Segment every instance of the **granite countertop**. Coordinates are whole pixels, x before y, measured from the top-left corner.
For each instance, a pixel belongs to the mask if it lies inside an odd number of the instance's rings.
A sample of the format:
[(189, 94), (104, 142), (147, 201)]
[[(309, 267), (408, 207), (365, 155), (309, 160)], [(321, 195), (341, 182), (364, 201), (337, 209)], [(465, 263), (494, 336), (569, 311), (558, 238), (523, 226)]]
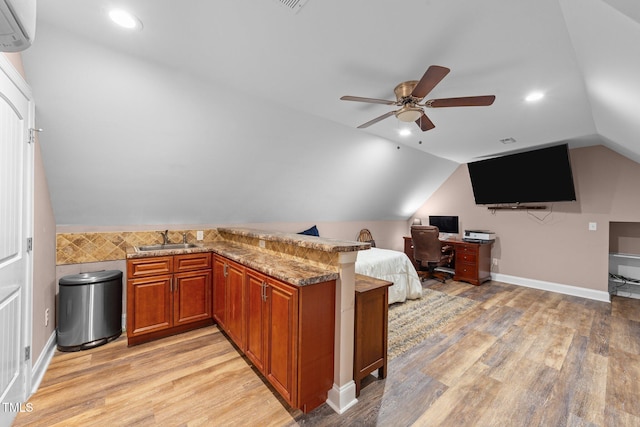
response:
[(229, 228), (221, 227), (217, 230), (222, 234), (226, 233), (241, 236), (255, 238), (267, 241), (273, 241), (296, 245), (302, 247), (330, 253), (345, 252), (349, 252), (370, 249), (370, 243), (334, 239), (290, 233), (276, 232), (237, 227)]
[(187, 254), (194, 253), (211, 252), (211, 244), (203, 243), (197, 243), (195, 247), (189, 248), (163, 249), (147, 251), (140, 251), (135, 247), (127, 246), (126, 255), (126, 259), (135, 258), (153, 257), (162, 256), (166, 256)]
[(132, 247), (128, 247), (126, 255), (127, 259), (149, 257), (177, 255), (207, 252), (212, 252), (272, 277), (297, 286), (303, 286), (337, 279), (339, 275), (337, 271), (326, 269), (309, 264), (282, 257), (244, 245), (227, 241), (199, 244), (192, 248), (149, 251), (138, 251)]
[(253, 249), (248, 246), (226, 241), (210, 244), (212, 252), (221, 255), (255, 270), (294, 285), (301, 286), (324, 282), (338, 279), (339, 275), (337, 271), (323, 268), (306, 263), (286, 258), (266, 252)]

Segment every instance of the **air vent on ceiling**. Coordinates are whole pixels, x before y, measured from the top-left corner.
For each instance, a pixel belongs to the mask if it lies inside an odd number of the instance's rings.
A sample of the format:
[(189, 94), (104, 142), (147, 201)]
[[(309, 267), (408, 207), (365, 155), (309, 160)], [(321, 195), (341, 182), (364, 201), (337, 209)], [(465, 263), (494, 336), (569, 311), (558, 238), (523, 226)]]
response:
[(516, 140), (514, 138), (510, 137), (506, 138), (504, 138), (499, 140), (501, 143), (506, 144), (511, 144), (516, 142)]
[(296, 13), (306, 4), (308, 0), (274, 0), (276, 1), (283, 6), (284, 6), (290, 10), (294, 13)]

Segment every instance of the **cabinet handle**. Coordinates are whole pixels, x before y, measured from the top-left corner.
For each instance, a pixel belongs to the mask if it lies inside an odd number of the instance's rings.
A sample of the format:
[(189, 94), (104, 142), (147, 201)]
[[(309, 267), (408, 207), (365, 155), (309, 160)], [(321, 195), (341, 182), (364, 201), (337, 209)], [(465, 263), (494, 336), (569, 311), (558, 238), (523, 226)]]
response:
[(261, 286), (262, 288), (262, 298), (266, 303), (267, 297), (267, 283), (264, 281), (263, 281)]
[(225, 263), (223, 269), (223, 276), (226, 277), (228, 276), (228, 264)]
[(173, 277), (171, 277), (170, 280), (170, 292), (173, 292)]

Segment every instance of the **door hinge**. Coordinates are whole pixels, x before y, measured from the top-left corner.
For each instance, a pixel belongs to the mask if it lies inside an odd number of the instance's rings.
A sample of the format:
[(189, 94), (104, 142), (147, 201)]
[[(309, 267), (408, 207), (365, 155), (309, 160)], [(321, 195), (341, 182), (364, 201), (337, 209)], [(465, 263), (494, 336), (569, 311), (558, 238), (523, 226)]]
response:
[(33, 249), (33, 238), (29, 237), (28, 239), (27, 237), (26, 248), (27, 252), (31, 252)]
[(30, 144), (34, 144), (35, 142), (35, 136), (36, 132), (41, 132), (44, 130), (40, 128), (29, 128), (29, 134), (28, 143)]
[(30, 360), (31, 352), (31, 348), (32, 347), (29, 346), (25, 347), (25, 361), (26, 361)]

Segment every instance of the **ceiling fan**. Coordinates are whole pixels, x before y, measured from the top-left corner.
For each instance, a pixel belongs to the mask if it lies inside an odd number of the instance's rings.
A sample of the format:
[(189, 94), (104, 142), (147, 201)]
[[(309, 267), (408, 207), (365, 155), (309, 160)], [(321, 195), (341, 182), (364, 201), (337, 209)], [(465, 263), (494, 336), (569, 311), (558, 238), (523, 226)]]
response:
[(394, 105), (402, 107), (398, 110), (388, 112), (361, 125), (357, 128), (366, 128), (384, 119), (394, 115), (400, 120), (406, 122), (415, 122), (424, 132), (436, 127), (425, 113), (424, 108), (460, 107), (465, 106), (487, 106), (492, 105), (495, 99), (495, 95), (449, 98), (423, 100), (444, 77), (451, 71), (447, 67), (432, 65), (426, 71), (420, 81), (413, 80), (400, 83), (394, 89), (397, 100), (393, 101), (380, 99), (349, 96), (341, 96), (341, 100), (353, 101), (389, 105)]

